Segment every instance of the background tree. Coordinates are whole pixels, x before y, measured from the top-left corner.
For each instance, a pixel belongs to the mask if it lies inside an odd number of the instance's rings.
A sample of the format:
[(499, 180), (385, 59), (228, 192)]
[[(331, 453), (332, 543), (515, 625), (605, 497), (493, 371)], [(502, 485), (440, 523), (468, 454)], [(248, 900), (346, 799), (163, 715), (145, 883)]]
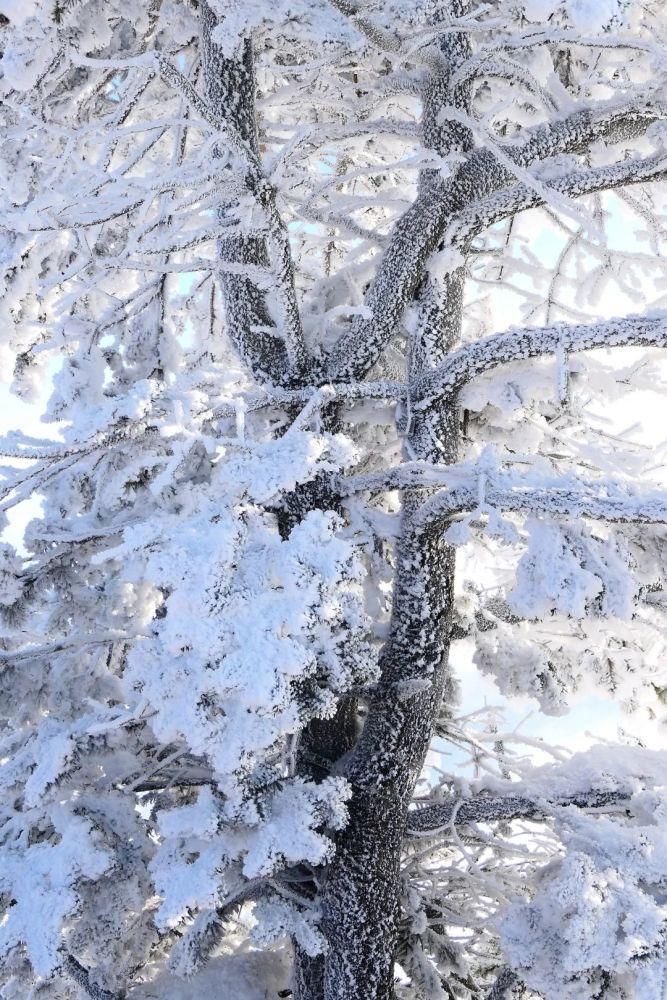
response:
[[(655, 749), (665, 688), (665, 493), (660, 491), (661, 457), (624, 430), (629, 411), (660, 399), (664, 343), (665, 19), (661, 3), (602, 0), (351, 2), (339, 0), (2, 1), (4, 350), (17, 394), (43, 407), (53, 433), (41, 440), (16, 430), (4, 436), (3, 510), (41, 503), (20, 548), (2, 548), (2, 973), (5, 998), (236, 995), (261, 978), (267, 990), (308, 1000), (517, 997), (662, 999), (667, 989), (664, 752)], [(506, 696), (531, 695), (546, 713), (564, 714), (576, 693), (592, 685), (638, 718), (643, 736), (573, 754), (509, 730), (495, 707), (462, 716), (458, 706), (456, 641)]]

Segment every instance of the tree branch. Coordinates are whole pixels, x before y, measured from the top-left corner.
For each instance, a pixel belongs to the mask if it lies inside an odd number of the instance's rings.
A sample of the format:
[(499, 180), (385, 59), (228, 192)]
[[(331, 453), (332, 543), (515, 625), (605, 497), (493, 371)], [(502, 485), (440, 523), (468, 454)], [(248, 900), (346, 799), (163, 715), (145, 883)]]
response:
[[(484, 506), (528, 514), (540, 514), (553, 517), (587, 518), (618, 523), (640, 523), (644, 524), (667, 523), (667, 493), (655, 491), (636, 498), (615, 485), (568, 481), (563, 476), (563, 485), (535, 486), (522, 482), (512, 485), (494, 485), (492, 481), (485, 482), (483, 493)], [(457, 514), (476, 509), (480, 503), (479, 488), (457, 488), (447, 491), (441, 491), (423, 504), (414, 520), (414, 529), (419, 534), (437, 530)]]
[[(218, 244), (219, 274), (229, 335), (239, 353), (257, 379), (285, 387), (300, 385), (309, 366), (295, 289), (293, 264), (287, 232), (276, 206), (276, 192), (261, 170), (255, 111), (255, 81), (253, 49), (250, 40), (245, 40), (241, 56), (228, 58), (212, 38), (218, 20), (209, 3), (204, 0), (201, 11), (202, 31), (202, 57), (208, 109), (215, 121), (222, 121), (223, 134), (238, 137), (251, 154), (246, 175), (248, 193), (264, 216), (264, 226), (261, 235), (232, 234), (228, 230), (236, 223), (234, 202), (219, 205), (218, 216), (223, 235)], [(262, 268), (270, 271), (273, 279), (273, 289), (280, 314), (278, 324), (272, 313), (266, 292), (254, 282), (250, 273), (229, 274), (229, 264), (243, 268)]]
[(401, 39), (376, 25), (373, 21), (363, 15), (362, 8), (356, 3), (351, 0), (329, 0), (332, 6), (352, 22), (355, 28), (369, 40), (380, 52), (395, 53), (400, 52), (402, 45)]
[(612, 100), (579, 110), (560, 118), (528, 130), (528, 138), (516, 145), (509, 145), (506, 151), (518, 166), (527, 166), (534, 162), (562, 153), (585, 153), (593, 142), (602, 141), (615, 143), (642, 136), (651, 124), (667, 117), (667, 104), (650, 100), (641, 105), (624, 105)]
[(490, 508), (557, 517), (587, 518), (620, 523), (667, 523), (667, 493), (657, 490), (638, 495), (632, 494), (623, 483), (613, 481), (599, 482), (568, 476), (555, 477), (551, 480), (518, 478), (511, 471), (487, 470), (473, 464), (443, 465), (415, 462), (365, 475), (334, 478), (337, 495), (344, 497), (360, 492), (385, 492), (397, 490), (440, 489), (423, 503), (412, 519), (412, 529), (417, 536), (436, 530), (453, 517), (478, 508)]
[(247, 168), (257, 175), (261, 173), (260, 162), (256, 152), (237, 128), (199, 95), (192, 83), (164, 56), (158, 56), (158, 65), (161, 77), (175, 89), (198, 115), (220, 133), (222, 139), (229, 149), (239, 156)]
[(113, 993), (97, 985), (91, 981), (89, 971), (72, 955), (68, 953), (63, 964), (63, 968), (69, 977), (75, 981), (92, 1000), (120, 1000), (119, 995)]
[(433, 463), (426, 461), (413, 461), (379, 471), (347, 476), (335, 476), (335, 493), (341, 497), (348, 497), (361, 492), (379, 493), (393, 491), (445, 488), (474, 489), (477, 479), (475, 467), (469, 464), (450, 465)]
[(573, 806), (585, 809), (598, 809), (630, 800), (630, 793), (620, 791), (604, 791), (592, 789), (586, 792), (581, 792), (551, 801), (547, 800), (537, 800), (524, 796), (493, 796), (481, 795), (475, 798), (462, 800), (453, 798), (448, 801), (413, 809), (409, 812), (406, 832), (409, 837), (431, 836), (453, 824), (487, 823), (523, 819), (544, 819), (552, 814), (552, 809)]
[[(245, 412), (251, 412), (270, 406), (293, 406), (304, 405), (313, 408), (314, 413), (331, 402), (350, 403), (366, 400), (381, 400), (403, 402), (407, 395), (407, 386), (403, 383), (387, 381), (369, 382), (340, 383), (333, 385), (326, 383), (320, 386), (307, 386), (301, 389), (289, 390), (265, 386), (260, 394), (245, 403)], [(234, 402), (220, 404), (213, 410), (209, 419), (213, 420), (236, 417), (238, 411)], [(300, 422), (304, 421), (302, 412), (295, 419)]]
[[(630, 185), (662, 180), (667, 176), (667, 162), (663, 154), (655, 156), (624, 161), (622, 163), (572, 172), (561, 177), (549, 178), (543, 182), (545, 187), (560, 195), (573, 198)], [(485, 229), (497, 222), (523, 211), (545, 204), (545, 200), (538, 191), (524, 184), (519, 184), (514, 187), (498, 192), (463, 210), (450, 228), (448, 242), (458, 247), (467, 248), (471, 240)]]
[[(499, 163), (492, 150), (483, 148), (473, 151), (455, 177), (426, 187), (396, 223), (374, 279), (365, 295), (364, 305), (371, 315), (356, 317), (331, 351), (326, 363), (326, 380), (334, 382), (361, 378), (372, 367), (395, 332), (404, 309), (413, 296), (423, 277), (428, 258), (439, 246), (449, 223), (456, 214), (510, 184), (515, 188), (513, 172)], [(606, 103), (591, 109), (581, 110), (526, 131), (522, 142), (503, 147), (504, 155), (521, 168), (560, 153), (583, 152), (597, 140), (618, 141), (643, 134), (651, 123), (667, 116), (667, 108), (650, 101), (642, 107)]]
[(421, 402), (413, 403), (413, 409), (446, 400), (457, 393), (475, 377), (508, 363), (556, 353), (560, 350), (567, 352), (580, 352), (602, 347), (638, 346), (663, 348), (667, 346), (667, 311), (644, 316), (636, 315), (590, 324), (555, 324), (549, 327), (533, 327), (515, 329), (494, 335), (461, 347), (450, 355), (444, 363), (421, 377), (411, 389), (411, 395)]
[(500, 972), (496, 980), (487, 995), (486, 1000), (512, 1000), (512, 998), (517, 998), (523, 993), (521, 981), (515, 972), (508, 967), (504, 967)]

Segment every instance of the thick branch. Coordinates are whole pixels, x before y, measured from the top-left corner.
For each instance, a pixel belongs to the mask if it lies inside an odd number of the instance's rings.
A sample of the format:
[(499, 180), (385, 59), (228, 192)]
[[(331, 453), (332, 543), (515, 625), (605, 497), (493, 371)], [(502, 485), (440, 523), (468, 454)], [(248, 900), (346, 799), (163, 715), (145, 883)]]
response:
[(511, 472), (490, 471), (470, 465), (439, 466), (435, 464), (416, 462), (374, 473), (336, 479), (337, 495), (348, 496), (360, 492), (383, 492), (406, 489), (439, 490), (424, 502), (412, 518), (412, 529), (416, 538), (438, 530), (454, 516), (480, 508), (488, 508), (556, 517), (585, 518), (621, 523), (667, 523), (667, 493), (656, 490), (634, 495), (622, 483), (606, 481), (597, 482), (568, 476), (556, 477), (552, 480), (513, 479)]
[[(422, 280), (427, 259), (439, 246), (449, 222), (456, 213), (514, 182), (515, 178), (511, 171), (499, 163), (491, 150), (482, 148), (473, 152), (462, 166), (455, 178), (426, 187), (396, 224), (389, 243), (363, 303), (371, 313), (370, 317), (357, 316), (332, 350), (327, 365), (327, 381), (337, 381), (359, 379), (373, 366), (395, 331), (404, 309)], [(611, 104), (576, 112), (527, 131), (523, 142), (505, 147), (504, 154), (520, 168), (560, 153), (583, 152), (596, 140), (618, 141), (643, 134), (649, 125), (667, 114), (665, 107), (648, 102), (644, 107), (627, 107)]]
[(655, 490), (636, 495), (629, 492), (623, 483), (608, 481), (595, 482), (569, 476), (555, 477), (548, 481), (513, 478), (512, 472), (489, 471), (466, 463), (452, 466), (415, 462), (365, 475), (336, 478), (336, 493), (343, 497), (366, 491), (376, 493), (408, 489), (439, 490), (423, 503), (412, 519), (413, 529), (417, 536), (436, 530), (453, 517), (481, 507), (558, 517), (582, 517), (619, 523), (667, 523), (667, 493)]
[[(386, 381), (358, 382), (306, 386), (302, 389), (284, 390), (275, 387), (264, 386), (261, 393), (252, 398), (245, 397), (245, 411), (250, 412), (267, 407), (280, 405), (292, 407), (302, 405), (314, 416), (324, 407), (333, 402), (352, 403), (365, 400), (381, 400), (401, 402), (405, 400), (408, 388), (402, 383)], [(210, 419), (234, 418), (238, 411), (236, 406), (232, 402), (218, 405), (212, 412)], [(299, 424), (303, 423), (304, 415), (303, 410), (295, 419)]]
[(382, 52), (398, 53), (401, 49), (401, 39), (375, 24), (372, 20), (364, 16), (361, 6), (351, 0), (330, 0), (331, 5), (343, 15), (351, 20), (355, 28), (377, 47)]
[[(562, 196), (573, 198), (630, 185), (661, 180), (667, 178), (667, 162), (663, 154), (584, 170), (577, 170), (559, 177), (549, 178), (543, 182), (546, 188)], [(546, 201), (539, 192), (525, 184), (519, 184), (513, 187), (496, 193), (465, 209), (452, 224), (449, 234), (449, 242), (459, 247), (467, 247), (471, 239), (493, 224), (523, 211), (543, 205)]]
[[(259, 148), (255, 115), (255, 87), (254, 58), (251, 42), (246, 39), (240, 56), (228, 58), (213, 40), (213, 33), (218, 21), (209, 4), (204, 2), (201, 9), (202, 31), (202, 57), (207, 103), (214, 120), (224, 119), (227, 131), (239, 137), (251, 152), (251, 161), (244, 178), (249, 193), (265, 218), (262, 235), (247, 235), (229, 232), (237, 223), (234, 203), (221, 204), (217, 215), (224, 234), (218, 244), (218, 255), (221, 266), (219, 278), (223, 296), (228, 332), (239, 353), (257, 379), (286, 387), (292, 387), (302, 382), (308, 365), (295, 288), (293, 266), (288, 236), (275, 203), (275, 191), (259, 168)], [(249, 270), (258, 268), (270, 271), (279, 316), (274, 318), (266, 291), (256, 284)], [(230, 274), (229, 265), (248, 269), (248, 273)]]
[[(483, 505), (493, 508), (529, 514), (540, 514), (553, 517), (587, 518), (618, 523), (641, 523), (646, 524), (667, 523), (667, 493), (657, 491), (635, 497), (617, 487), (581, 482), (566, 482), (561, 486), (533, 487), (522, 483), (515, 486), (496, 485), (487, 481), (483, 491)], [(427, 534), (444, 526), (454, 515), (477, 509), (480, 499), (478, 489), (462, 488), (439, 492), (422, 506), (415, 520), (415, 531)]]
[(475, 798), (463, 800), (451, 799), (445, 802), (416, 808), (408, 812), (407, 835), (413, 837), (430, 836), (453, 824), (487, 823), (520, 819), (543, 819), (553, 814), (554, 808), (574, 806), (584, 809), (597, 809), (629, 800), (629, 794), (619, 791), (603, 791), (592, 789), (586, 792), (580, 792), (567, 797), (554, 800), (537, 800), (524, 796), (491, 796), (481, 795)]
[(68, 953), (63, 966), (65, 971), (71, 977), (92, 1000), (121, 1000), (117, 995), (95, 984), (91, 980), (89, 971), (72, 955)]
[(161, 55), (158, 59), (160, 74), (164, 80), (176, 89), (198, 115), (220, 133), (222, 141), (239, 157), (249, 169), (256, 173), (260, 173), (260, 166), (256, 151), (248, 140), (234, 125), (199, 95), (195, 88), (185, 76), (165, 57)]
[(519, 978), (515, 972), (508, 967), (504, 967), (499, 974), (495, 982), (487, 995), (486, 1000), (512, 1000), (523, 994), (522, 986)]
[(475, 377), (508, 363), (556, 353), (557, 351), (580, 352), (597, 348), (626, 346), (667, 347), (667, 311), (646, 315), (636, 315), (590, 324), (555, 324), (549, 327), (533, 327), (511, 330), (463, 346), (451, 354), (443, 364), (422, 376), (412, 388), (413, 397), (424, 402), (412, 404), (416, 407), (447, 399), (456, 394)]
[[(381, 697), (370, 696), (363, 730), (346, 763), (345, 772), (350, 782), (349, 823), (337, 843), (336, 856), (328, 875), (323, 899), (324, 929), (329, 943), (324, 980), (324, 1000), (366, 1000), (390, 1000), (395, 996), (393, 968), (396, 950), (402, 827), (415, 782), (422, 768), (448, 677), (447, 645), (451, 621), (453, 582), (453, 551), (439, 539), (428, 539), (415, 553), (399, 539), (391, 634), (381, 658), (382, 683), (389, 686)], [(416, 334), (411, 337), (409, 371), (419, 370), (426, 358), (437, 364), (460, 336), (462, 275), (457, 275), (444, 296), (433, 296), (428, 303), (428, 316), (433, 322), (434, 336), (416, 346)], [(448, 74), (440, 64), (423, 95), (423, 125), (425, 144), (440, 153), (469, 149), (466, 130), (437, 126), (437, 108), (446, 98), (467, 107), (467, 93), (452, 94), (447, 85)], [(406, 428), (408, 448), (421, 458), (451, 462), (457, 458), (457, 431), (450, 434), (447, 414), (444, 419), (446, 443), (424, 439), (416, 425)], [(404, 671), (410, 673), (417, 661), (429, 676), (429, 686), (407, 705), (397, 696)], [(399, 253), (394, 246), (390, 259), (397, 273), (401, 274), (401, 253), (412, 253), (410, 227), (432, 224), (417, 211), (408, 214), (409, 223)], [(456, 32), (443, 41), (440, 54), (446, 66), (455, 65), (469, 47)], [(411, 541), (409, 497), (403, 504), (403, 531)], [(467, 11), (469, 0), (455, 0), (447, 6), (455, 15)], [(421, 170), (419, 183), (422, 194), (432, 188), (430, 172)], [(405, 287), (394, 299), (397, 320)], [(376, 290), (375, 306), (382, 308), (382, 296)], [(422, 250), (417, 244), (417, 260), (423, 268)], [(428, 639), (424, 637), (423, 622), (429, 620)]]
[(562, 153), (585, 153), (594, 142), (601, 141), (614, 143), (640, 137), (653, 122), (667, 118), (667, 105), (650, 100), (642, 105), (623, 105), (613, 100), (576, 111), (564, 117), (528, 130), (528, 138), (516, 145), (509, 146), (505, 151), (518, 166), (527, 166), (534, 162)]
[(408, 490), (423, 490), (463, 488), (475, 489), (478, 477), (474, 466), (469, 464), (450, 465), (423, 461), (412, 461), (378, 471), (347, 476), (335, 476), (335, 493), (341, 497), (348, 497), (362, 492), (377, 493)]

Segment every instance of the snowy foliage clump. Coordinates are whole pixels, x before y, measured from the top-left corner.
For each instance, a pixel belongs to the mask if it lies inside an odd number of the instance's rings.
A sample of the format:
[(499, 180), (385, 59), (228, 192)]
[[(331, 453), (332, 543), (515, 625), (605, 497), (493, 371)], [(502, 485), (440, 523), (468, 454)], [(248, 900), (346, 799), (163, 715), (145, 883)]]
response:
[(525, 0), (523, 7), (524, 13), (529, 20), (539, 23), (561, 17), (566, 25), (573, 27), (583, 32), (596, 32), (614, 25), (624, 24), (624, 15), (631, 5), (629, 0)]
[(553, 613), (580, 619), (597, 609), (600, 615), (630, 618), (637, 588), (632, 586), (627, 567), (627, 559), (622, 559), (614, 549), (614, 543), (593, 537), (584, 529), (560, 526), (543, 520), (526, 523), (529, 539), (527, 550), (519, 562), (515, 586), (508, 596), (508, 603), (513, 612), (522, 617), (532, 619), (541, 618)]
[(664, 899), (664, 885), (667, 878), (667, 850), (665, 834), (667, 800), (663, 794), (640, 792), (628, 802), (635, 819), (625, 827), (609, 818), (578, 815), (576, 808), (566, 809), (555, 827), (567, 852), (562, 860), (553, 862), (541, 871), (533, 900), (510, 905), (500, 924), (501, 943), (505, 954), (527, 984), (548, 1000), (560, 997), (575, 1000), (586, 994), (605, 991), (610, 995), (658, 998), (667, 991), (667, 960), (664, 947), (667, 934), (667, 910)]
[[(317, 865), (331, 855), (333, 843), (321, 830), (340, 828), (345, 823), (348, 788), (341, 777), (318, 784), (286, 776), (281, 763), (285, 750), (311, 717), (330, 717), (345, 690), (375, 679), (375, 661), (363, 599), (364, 570), (354, 544), (342, 535), (339, 515), (313, 510), (282, 539), (273, 516), (260, 505), (350, 456), (343, 441), (295, 431), (267, 453), (266, 446), (228, 445), (213, 464), (201, 461), (171, 462), (171, 474), (156, 466), (143, 502), (148, 517), (124, 519), (124, 526), (95, 541), (89, 567), (58, 568), (53, 591), (73, 595), (107, 637), (98, 651), (82, 642), (62, 640), (68, 652), (35, 659), (29, 679), (30, 655), (4, 670), (23, 674), (9, 702), (21, 711), (21, 725), (4, 742), (12, 762), (0, 771), (5, 796), (21, 795), (24, 806), (7, 827), (9, 860), (4, 889), (14, 901), (1, 931), (5, 955), (22, 943), (37, 975), (49, 976), (62, 964), (62, 925), (83, 939), (90, 934), (77, 888), (83, 878), (90, 885), (125, 870), (126, 883), (117, 887), (124, 906), (131, 910), (138, 883), (152, 882), (159, 900), (153, 921), (157, 932), (177, 927), (193, 912), (211, 912), (246, 879), (260, 879), (305, 861)], [(207, 783), (191, 804), (170, 808), (167, 791), (156, 814), (157, 847), (140, 809), (110, 789), (119, 781), (142, 789), (141, 759), (150, 761), (159, 746), (180, 749), (166, 759), (192, 757)], [(47, 602), (63, 633), (80, 635), (80, 627), (64, 619), (61, 597)], [(5, 609), (17, 606), (16, 577), (6, 570)], [(117, 635), (126, 637), (123, 670), (107, 650)], [(36, 700), (27, 698), (27, 690), (41, 676)], [(21, 877), (21, 863), (30, 865), (30, 880)], [(114, 830), (121, 806), (124, 829)], [(125, 918), (145, 925), (149, 915)], [(148, 764), (147, 777), (161, 768)]]

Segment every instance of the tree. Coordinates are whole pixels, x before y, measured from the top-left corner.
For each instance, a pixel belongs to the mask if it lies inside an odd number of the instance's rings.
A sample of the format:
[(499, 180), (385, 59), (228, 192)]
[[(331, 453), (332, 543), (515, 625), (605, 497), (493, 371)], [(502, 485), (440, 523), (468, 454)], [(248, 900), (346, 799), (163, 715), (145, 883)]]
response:
[[(652, 750), (665, 693), (665, 494), (646, 454), (622, 428), (622, 408), (662, 386), (658, 349), (664, 347), (665, 16), (658, 0), (504, 0), (357, 4), (354, 0), (154, 0), (142, 6), (123, 0), (2, 0), (4, 343), (17, 395), (44, 405), (51, 435), (39, 440), (16, 429), (3, 438), (5, 512), (37, 497), (42, 505), (19, 548), (2, 548), (3, 861), (0, 942), (4, 997), (175, 996), (174, 976), (186, 976), (185, 997), (209, 988), (233, 996), (227, 954), (293, 942), (289, 986), (260, 954), (267, 989), (304, 1000), (517, 997), (661, 999), (667, 987), (664, 751)], [(456, 644), (474, 646), (478, 671), (493, 675), (502, 695), (530, 694), (547, 713), (564, 714), (577, 691), (591, 685), (638, 717), (644, 736), (572, 754), (506, 731), (498, 708), (462, 715), (457, 705)], [(594, 408), (598, 398), (615, 418), (605, 428)]]

